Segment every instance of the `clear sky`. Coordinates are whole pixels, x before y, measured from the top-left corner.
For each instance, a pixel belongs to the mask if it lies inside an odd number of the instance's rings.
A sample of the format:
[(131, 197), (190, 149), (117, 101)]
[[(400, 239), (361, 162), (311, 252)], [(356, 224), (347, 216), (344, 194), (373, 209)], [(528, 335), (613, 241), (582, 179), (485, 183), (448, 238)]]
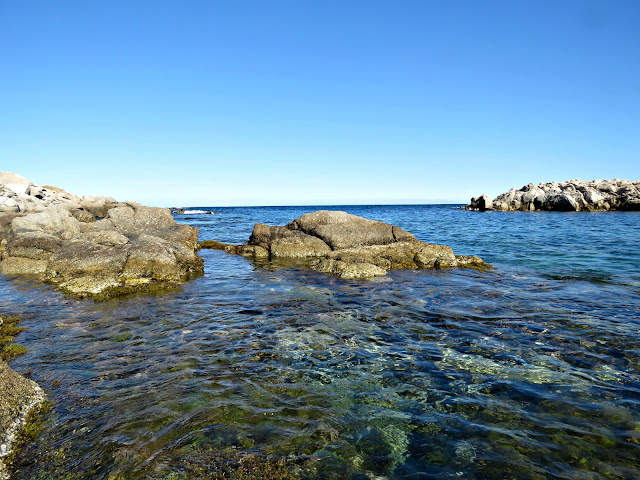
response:
[(59, 186), (77, 194), (102, 194), (153, 205), (180, 206), (467, 202), (470, 196), (485, 193), (492, 196), (530, 182), (619, 178), (640, 180), (640, 0), (437, 0), (340, 0), (64, 1), (0, 0), (0, 170), (17, 172), (37, 183)]

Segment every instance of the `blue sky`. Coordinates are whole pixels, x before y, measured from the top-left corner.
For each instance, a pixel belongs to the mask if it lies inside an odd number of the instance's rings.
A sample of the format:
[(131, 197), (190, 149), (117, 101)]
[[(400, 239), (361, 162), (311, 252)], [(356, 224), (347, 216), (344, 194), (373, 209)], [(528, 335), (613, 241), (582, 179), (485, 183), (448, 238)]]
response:
[(253, 205), (465, 202), (480, 192), (492, 195), (532, 182), (615, 178), (640, 179), (640, 5), (637, 0), (374, 1), (230, 1), (0, 1), (0, 170), (17, 172), (37, 183), (59, 186), (78, 194), (103, 194), (153, 205)]

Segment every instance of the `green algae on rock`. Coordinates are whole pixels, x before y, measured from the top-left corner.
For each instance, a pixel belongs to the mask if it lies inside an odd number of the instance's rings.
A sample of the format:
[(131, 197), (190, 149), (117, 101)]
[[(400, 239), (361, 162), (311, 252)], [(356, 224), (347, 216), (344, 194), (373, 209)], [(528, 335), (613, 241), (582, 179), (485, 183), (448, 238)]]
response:
[(0, 361), (7, 362), (14, 357), (25, 353), (26, 349), (25, 347), (12, 343), (17, 335), (25, 329), (17, 326), (20, 322), (21, 318), (17, 316), (4, 316), (0, 316)]
[(227, 246), (226, 244), (222, 243), (212, 240), (205, 240), (198, 243), (198, 247), (202, 249), (204, 249), (225, 250)]

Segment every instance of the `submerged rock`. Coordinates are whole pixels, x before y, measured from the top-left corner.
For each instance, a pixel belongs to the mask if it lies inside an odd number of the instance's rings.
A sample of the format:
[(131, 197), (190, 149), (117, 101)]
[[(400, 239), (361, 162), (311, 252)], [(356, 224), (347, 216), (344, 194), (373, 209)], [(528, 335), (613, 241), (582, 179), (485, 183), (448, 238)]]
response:
[(640, 210), (640, 181), (614, 180), (601, 180), (588, 181), (572, 180), (560, 183), (553, 182), (536, 185), (530, 183), (518, 190), (514, 188), (498, 196), (492, 200), (486, 195), (472, 198), (470, 204), (462, 208), (469, 210), (484, 211), (489, 210), (512, 211), (522, 210), (527, 211), (541, 210), (554, 211), (605, 211), (609, 210), (636, 211)]
[[(128, 293), (153, 290), (178, 285), (192, 276), (203, 274), (203, 261), (197, 254), (198, 229), (176, 223), (169, 210), (143, 206), (133, 202), (118, 202), (108, 197), (85, 197), (81, 200), (73, 195), (53, 187), (36, 187), (30, 183), (25, 186), (26, 191), (40, 192), (47, 191), (56, 192), (58, 201), (42, 202), (31, 210), (21, 209), (19, 213), (0, 215), (0, 272), (10, 275), (35, 275), (68, 293), (96, 298), (105, 298)], [(6, 185), (0, 185), (0, 193), (6, 191)]]
[(413, 269), (457, 267), (489, 268), (480, 258), (473, 256), (456, 256), (450, 247), (422, 242), (410, 233), (398, 227), (339, 211), (322, 210), (304, 215), (285, 226), (271, 226), (256, 224), (248, 242), (238, 246), (227, 246), (227, 251), (256, 259), (283, 259), (296, 260), (314, 270), (334, 274), (342, 278), (368, 278), (385, 275), (391, 269)]

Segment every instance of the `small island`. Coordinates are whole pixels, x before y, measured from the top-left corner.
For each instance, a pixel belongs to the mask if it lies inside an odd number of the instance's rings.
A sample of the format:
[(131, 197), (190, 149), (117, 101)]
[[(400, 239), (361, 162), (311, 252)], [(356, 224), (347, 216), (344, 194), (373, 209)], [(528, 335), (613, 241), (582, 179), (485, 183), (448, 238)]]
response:
[(571, 180), (559, 183), (557, 182), (543, 183), (536, 185), (530, 183), (519, 189), (514, 188), (491, 199), (487, 194), (472, 198), (470, 204), (462, 208), (467, 210), (480, 211), (496, 210), (503, 211), (640, 211), (640, 181), (635, 181), (612, 179), (614, 180), (595, 180), (591, 181)]

